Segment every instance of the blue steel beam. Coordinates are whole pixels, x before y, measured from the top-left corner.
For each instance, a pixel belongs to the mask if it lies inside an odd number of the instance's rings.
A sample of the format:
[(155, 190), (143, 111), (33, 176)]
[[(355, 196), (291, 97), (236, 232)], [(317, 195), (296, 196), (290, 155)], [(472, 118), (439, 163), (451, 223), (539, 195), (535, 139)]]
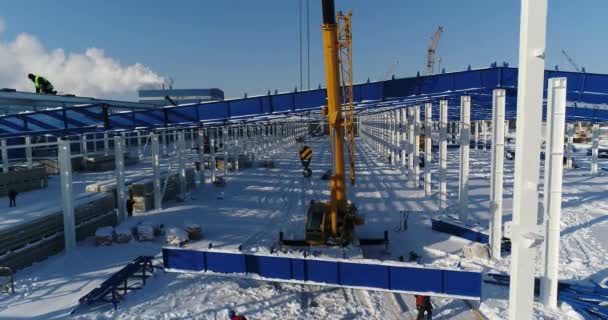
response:
[(163, 259), (165, 270), (171, 272), (197, 273), (236, 277), (278, 282), (285, 282), (336, 287), (416, 294), (476, 300), (480, 300), (481, 296), (482, 276), (480, 272), (430, 268), (405, 263), (369, 260), (357, 260), (286, 256), (242, 253), (224, 250), (190, 250), (179, 248), (163, 248)]
[[(512, 120), (515, 115), (517, 88), (517, 68), (498, 67), (494, 68), (459, 72), (358, 84), (353, 87), (354, 101), (361, 103), (373, 99), (376, 103), (366, 103), (362, 108), (372, 109), (385, 107), (384, 102), (398, 99), (404, 106), (408, 103), (418, 104), (446, 99), (451, 100), (449, 120), (458, 120), (457, 99), (462, 95), (467, 94), (473, 96), (472, 120), (489, 119), (491, 112), (491, 91), (498, 87), (507, 88), (507, 118)], [(162, 125), (173, 125), (187, 123), (197, 123), (259, 116), (265, 114), (305, 113), (318, 109), (326, 103), (325, 89), (312, 90), (206, 103), (164, 107), (169, 114), (169, 121), (160, 118)], [(608, 110), (604, 110), (608, 104), (608, 75), (557, 71), (545, 71), (545, 79), (556, 77), (567, 77), (569, 85), (568, 94), (567, 121), (597, 121), (608, 120)], [(126, 121), (126, 114), (111, 114), (109, 119), (120, 118), (121, 123), (110, 127), (126, 129), (143, 126), (150, 126), (150, 122), (139, 120), (138, 115), (144, 115), (157, 119), (156, 110), (136, 111), (130, 121)], [(97, 123), (90, 119), (85, 122), (70, 122), (75, 126), (91, 126)], [(70, 107), (65, 110), (75, 110), (79, 107)], [(0, 127), (0, 134), (5, 133)]]

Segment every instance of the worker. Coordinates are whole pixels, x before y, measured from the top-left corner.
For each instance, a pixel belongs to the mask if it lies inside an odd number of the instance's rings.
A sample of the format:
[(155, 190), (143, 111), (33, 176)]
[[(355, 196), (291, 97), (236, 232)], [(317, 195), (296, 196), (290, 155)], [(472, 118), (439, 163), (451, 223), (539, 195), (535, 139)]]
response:
[(132, 191), (129, 191), (129, 196), (126, 202), (126, 207), (129, 218), (130, 217), (132, 216), (134, 207), (134, 199)]
[(16, 199), (17, 193), (14, 189), (10, 189), (8, 193), (9, 201), (9, 207), (16, 207)]
[(242, 315), (237, 315), (235, 311), (234, 310), (230, 310), (228, 314), (230, 319), (231, 320), (246, 320), (248, 319), (244, 316)]
[(433, 307), (429, 296), (416, 295), (416, 307), (418, 311), (417, 320), (424, 320), (425, 318), (425, 312), (426, 314), (426, 320), (431, 320), (432, 318), (432, 311)]
[(28, 78), (33, 82), (34, 82), (37, 95), (38, 94), (45, 94), (56, 95), (57, 91), (54, 91), (54, 88), (52, 84), (45, 78), (44, 77), (35, 75), (30, 73), (29, 75), (28, 73)]

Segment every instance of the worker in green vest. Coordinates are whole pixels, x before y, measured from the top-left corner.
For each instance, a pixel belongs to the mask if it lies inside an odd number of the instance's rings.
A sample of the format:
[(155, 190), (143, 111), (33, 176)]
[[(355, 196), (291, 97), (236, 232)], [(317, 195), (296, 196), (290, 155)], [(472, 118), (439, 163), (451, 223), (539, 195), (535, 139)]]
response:
[(54, 88), (52, 84), (46, 79), (44, 77), (35, 75), (30, 73), (28, 76), (29, 79), (34, 82), (36, 91), (36, 93), (41, 94), (49, 94), (54, 95), (58, 92), (53, 90), (55, 89)]

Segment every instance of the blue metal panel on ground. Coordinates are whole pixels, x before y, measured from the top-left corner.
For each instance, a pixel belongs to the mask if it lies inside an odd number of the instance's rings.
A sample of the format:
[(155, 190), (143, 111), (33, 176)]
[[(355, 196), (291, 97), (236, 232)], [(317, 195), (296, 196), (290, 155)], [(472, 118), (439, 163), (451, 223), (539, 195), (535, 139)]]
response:
[(205, 252), (198, 251), (192, 250), (177, 250), (163, 249), (163, 260), (165, 268), (182, 270), (195, 271), (205, 271), (204, 259), (205, 261)]
[(339, 265), (336, 263), (328, 261), (314, 260), (307, 260), (308, 280), (321, 283), (335, 284), (339, 284)]
[(339, 259), (335, 261), (310, 258), (299, 258), (201, 250), (200, 251), (165, 248), (163, 252), (164, 265), (167, 270), (176, 272), (207, 271), (219, 274), (242, 274), (246, 278), (264, 279), (271, 281), (296, 281), (303, 284), (384, 290), (401, 292), (422, 293), (433, 295), (465, 297), (472, 299), (479, 299), (481, 294), (481, 273), (453, 270), (433, 269), (375, 263), (371, 261), (356, 263)]
[(474, 230), (463, 225), (450, 222), (442, 220), (431, 218), (432, 225), (432, 229), (438, 231), (448, 233), (460, 237), (473, 241), (482, 243), (486, 244), (489, 243), (489, 237), (487, 234)]
[(308, 281), (307, 272), (307, 265), (306, 260), (302, 259), (293, 258), (292, 260), (291, 258), (292, 264), (291, 263), (292, 273), (292, 279), (302, 281)]
[(208, 251), (205, 253), (206, 261), (206, 270), (219, 273), (247, 273), (246, 256), (241, 254), (235, 253), (229, 253)]
[(376, 288), (389, 288), (389, 266), (349, 263), (345, 263), (345, 262), (340, 264), (340, 279), (339, 283), (343, 285)]
[(443, 270), (403, 267), (390, 267), (390, 289), (395, 290), (421, 292), (430, 292), (445, 293), (442, 274)]
[(459, 272), (447, 270), (443, 270), (443, 283), (445, 292), (449, 292), (456, 295), (462, 295), (481, 296), (482, 281), (482, 277), (480, 273), (470, 272)]
[(281, 279), (287, 280), (292, 279), (291, 264), (291, 260), (274, 257), (262, 256), (246, 255), (247, 267), (247, 272), (257, 274), (261, 276), (266, 278)]

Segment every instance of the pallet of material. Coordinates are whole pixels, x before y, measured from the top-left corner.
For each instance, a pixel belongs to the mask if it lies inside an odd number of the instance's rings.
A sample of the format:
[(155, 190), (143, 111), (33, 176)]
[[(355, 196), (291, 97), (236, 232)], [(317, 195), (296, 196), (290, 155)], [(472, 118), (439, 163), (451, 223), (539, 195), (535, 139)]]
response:
[(48, 177), (46, 171), (42, 168), (35, 168), (31, 169), (19, 170), (0, 174), (0, 196), (3, 196), (7, 195), (9, 190), (12, 189), (18, 192), (24, 192), (39, 189), (46, 188), (48, 184)]
[[(45, 169), (48, 175), (58, 175), (60, 172), (58, 161), (55, 157), (55, 159), (42, 159), (38, 160), (39, 166)], [(84, 158), (80, 156), (71, 158), (72, 171), (79, 172), (83, 170), (83, 164)]]
[[(8, 228), (0, 229), (0, 265), (8, 266), (15, 270), (28, 266), (35, 262), (40, 261), (62, 250), (64, 246), (63, 231), (63, 215), (61, 206), (54, 206), (40, 213), (40, 217)], [(98, 227), (116, 224), (116, 217), (112, 196), (108, 194), (94, 194), (79, 197), (75, 202), (76, 238), (82, 240), (94, 234)]]

